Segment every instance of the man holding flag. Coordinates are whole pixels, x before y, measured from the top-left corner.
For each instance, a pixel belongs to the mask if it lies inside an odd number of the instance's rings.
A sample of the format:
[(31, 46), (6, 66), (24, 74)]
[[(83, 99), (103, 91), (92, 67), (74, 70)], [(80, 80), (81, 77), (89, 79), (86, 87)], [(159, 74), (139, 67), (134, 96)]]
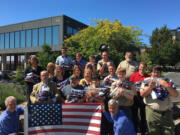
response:
[(100, 135), (101, 121), (101, 105), (97, 103), (68, 103), (64, 104), (36, 104), (28, 105), (28, 108), (25, 109), (25, 128), (24, 126), (25, 131), (24, 134), (27, 135), (40, 135), (38, 134), (45, 135), (60, 135), (58, 134), (65, 135)]
[(16, 106), (16, 98), (12, 96), (10, 96), (5, 99), (6, 110), (0, 115), (0, 135), (5, 135), (12, 134), (16, 135), (18, 133), (19, 125), (19, 116), (24, 113), (24, 109), (22, 107), (18, 106)]

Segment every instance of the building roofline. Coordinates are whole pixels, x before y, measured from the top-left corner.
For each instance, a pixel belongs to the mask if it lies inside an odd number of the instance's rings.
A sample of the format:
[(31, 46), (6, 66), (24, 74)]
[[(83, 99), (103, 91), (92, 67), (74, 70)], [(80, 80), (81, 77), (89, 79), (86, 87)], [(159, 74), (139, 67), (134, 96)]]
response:
[(42, 18), (40, 19), (36, 19), (27, 21), (16, 23), (6, 25), (0, 26), (0, 29), (2, 27), (6, 27), (14, 25), (20, 25), (18, 24), (28, 23), (36, 21), (38, 21), (42, 20), (47, 19), (58, 17), (64, 17), (62, 18), (66, 17), (73, 20), (74, 21), (84, 24), (84, 25), (89, 26), (85, 24), (70, 17), (63, 14), (61, 15), (54, 16)]
[(88, 25), (79, 21), (75, 19), (70, 17), (63, 14), (62, 17), (63, 15), (63, 19), (65, 17), (77, 22), (83, 24), (88, 27)]

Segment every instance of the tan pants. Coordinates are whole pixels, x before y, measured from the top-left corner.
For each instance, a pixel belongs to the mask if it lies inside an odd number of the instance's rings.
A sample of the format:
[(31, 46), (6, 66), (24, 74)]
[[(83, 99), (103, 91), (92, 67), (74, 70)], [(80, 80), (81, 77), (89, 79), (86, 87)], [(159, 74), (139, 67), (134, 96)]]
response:
[(174, 127), (172, 115), (172, 111), (169, 110), (167, 111), (162, 112), (154, 110), (147, 106), (146, 107), (146, 116), (147, 122), (149, 133), (149, 135), (174, 135)]

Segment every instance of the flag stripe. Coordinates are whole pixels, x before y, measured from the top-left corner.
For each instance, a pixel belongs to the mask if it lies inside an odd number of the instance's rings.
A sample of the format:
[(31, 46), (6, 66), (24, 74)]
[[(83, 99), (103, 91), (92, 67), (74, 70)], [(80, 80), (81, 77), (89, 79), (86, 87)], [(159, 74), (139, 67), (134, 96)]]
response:
[(69, 124), (71, 125), (59, 125), (51, 126), (47, 126), (33, 127), (28, 130), (31, 132), (35, 130), (48, 129), (74, 129), (85, 130), (98, 131), (101, 129), (97, 127), (93, 127), (84, 125), (78, 126), (80, 125), (73, 125)]
[(92, 109), (75, 109), (65, 108), (67, 109), (62, 109), (63, 112), (75, 112), (73, 111), (80, 112), (101, 112), (101, 110), (97, 109), (98, 110)]
[(86, 133), (97, 135), (101, 134), (99, 132), (86, 130), (72, 129), (71, 130), (67, 129), (44, 129), (42, 130), (30, 131), (29, 134), (30, 135), (42, 133), (49, 132), (63, 132), (72, 133), (70, 132), (76, 133), (74, 132), (80, 133), (84, 133), (88, 134)]
[(75, 105), (77, 106), (73, 105), (71, 106), (69, 105), (65, 105), (65, 104), (61, 107), (64, 109), (69, 109), (67, 108), (73, 109), (77, 108), (90, 109), (98, 109), (98, 107), (97, 106), (93, 106), (81, 105)]
[(75, 115), (88, 116), (97, 116), (101, 117), (101, 113), (97, 112), (96, 113), (92, 112), (85, 113), (83, 112), (64, 112), (61, 114), (66, 115), (73, 115), (71, 114)]
[(93, 123), (83, 122), (63, 122), (63, 125), (75, 125), (84, 126), (82, 125), (86, 126), (97, 127), (101, 128), (99, 127), (102, 125)]
[[(65, 135), (69, 135), (69, 133), (67, 134), (67, 132), (48, 132), (44, 133), (38, 133), (38, 135)], [(72, 133), (71, 131), (70, 135), (93, 135), (95, 134), (91, 134), (79, 133)]]
[(78, 121), (83, 122), (87, 122), (91, 123), (100, 124), (102, 122), (99, 120), (95, 120), (91, 119), (93, 120), (85, 119), (71, 119), (65, 118), (67, 119), (63, 119), (63, 122), (80, 122)]
[(101, 120), (101, 117), (95, 116), (88, 116), (74, 115), (62, 115), (63, 118), (75, 118), (73, 119), (77, 118), (84, 119), (82, 118), (88, 119), (92, 119)]
[(96, 127), (86, 126), (82, 125), (84, 126), (74, 125), (62, 125), (58, 128), (61, 129), (71, 129), (69, 130), (74, 129), (84, 130), (95, 131), (100, 131), (100, 128)]
[(62, 106), (96, 106), (96, 107), (102, 104), (100, 103), (64, 103), (66, 104), (62, 104)]

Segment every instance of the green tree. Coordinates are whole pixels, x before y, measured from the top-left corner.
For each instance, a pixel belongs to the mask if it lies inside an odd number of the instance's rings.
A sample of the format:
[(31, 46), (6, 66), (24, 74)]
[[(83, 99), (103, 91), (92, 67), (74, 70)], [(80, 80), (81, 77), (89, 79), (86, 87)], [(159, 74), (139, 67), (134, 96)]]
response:
[(45, 43), (42, 47), (42, 50), (39, 52), (37, 54), (39, 62), (39, 65), (44, 69), (46, 69), (47, 64), (50, 62), (55, 63), (55, 61), (58, 55), (60, 55), (59, 52), (52, 52), (52, 51), (51, 47), (46, 44)]
[(140, 36), (142, 35), (142, 31), (138, 28), (133, 26), (123, 26), (120, 21), (116, 20), (112, 22), (107, 19), (105, 20), (99, 20), (95, 21), (95, 26), (90, 26), (87, 28), (82, 30), (75, 35), (72, 36), (64, 41), (64, 45), (69, 48), (68, 49), (69, 55), (71, 55), (74, 59), (76, 52), (81, 52), (83, 56), (84, 56), (87, 60), (89, 55), (95, 55), (99, 54), (99, 48), (101, 44), (105, 44), (109, 46), (110, 47), (109, 52), (113, 61), (114, 61), (116, 65), (122, 60), (124, 59), (124, 52), (138, 50), (139, 48), (142, 44), (140, 41)]
[[(152, 66), (152, 61), (151, 61), (149, 53), (148, 53), (144, 51), (145, 52), (143, 52), (140, 54), (136, 55), (136, 58), (138, 62), (145, 62), (147, 65), (147, 73), (150, 74), (150, 69)], [(147, 49), (147, 48), (146, 47), (146, 49)]]
[(179, 42), (175, 42), (173, 43), (171, 31), (168, 29), (166, 25), (159, 29), (157, 28), (152, 32), (152, 36), (150, 37), (151, 49), (150, 47), (147, 51), (149, 54), (150, 58), (153, 63), (153, 64), (157, 64), (165, 66), (166, 65), (175, 65), (179, 60), (180, 55), (179, 50), (180, 52), (180, 46)]

